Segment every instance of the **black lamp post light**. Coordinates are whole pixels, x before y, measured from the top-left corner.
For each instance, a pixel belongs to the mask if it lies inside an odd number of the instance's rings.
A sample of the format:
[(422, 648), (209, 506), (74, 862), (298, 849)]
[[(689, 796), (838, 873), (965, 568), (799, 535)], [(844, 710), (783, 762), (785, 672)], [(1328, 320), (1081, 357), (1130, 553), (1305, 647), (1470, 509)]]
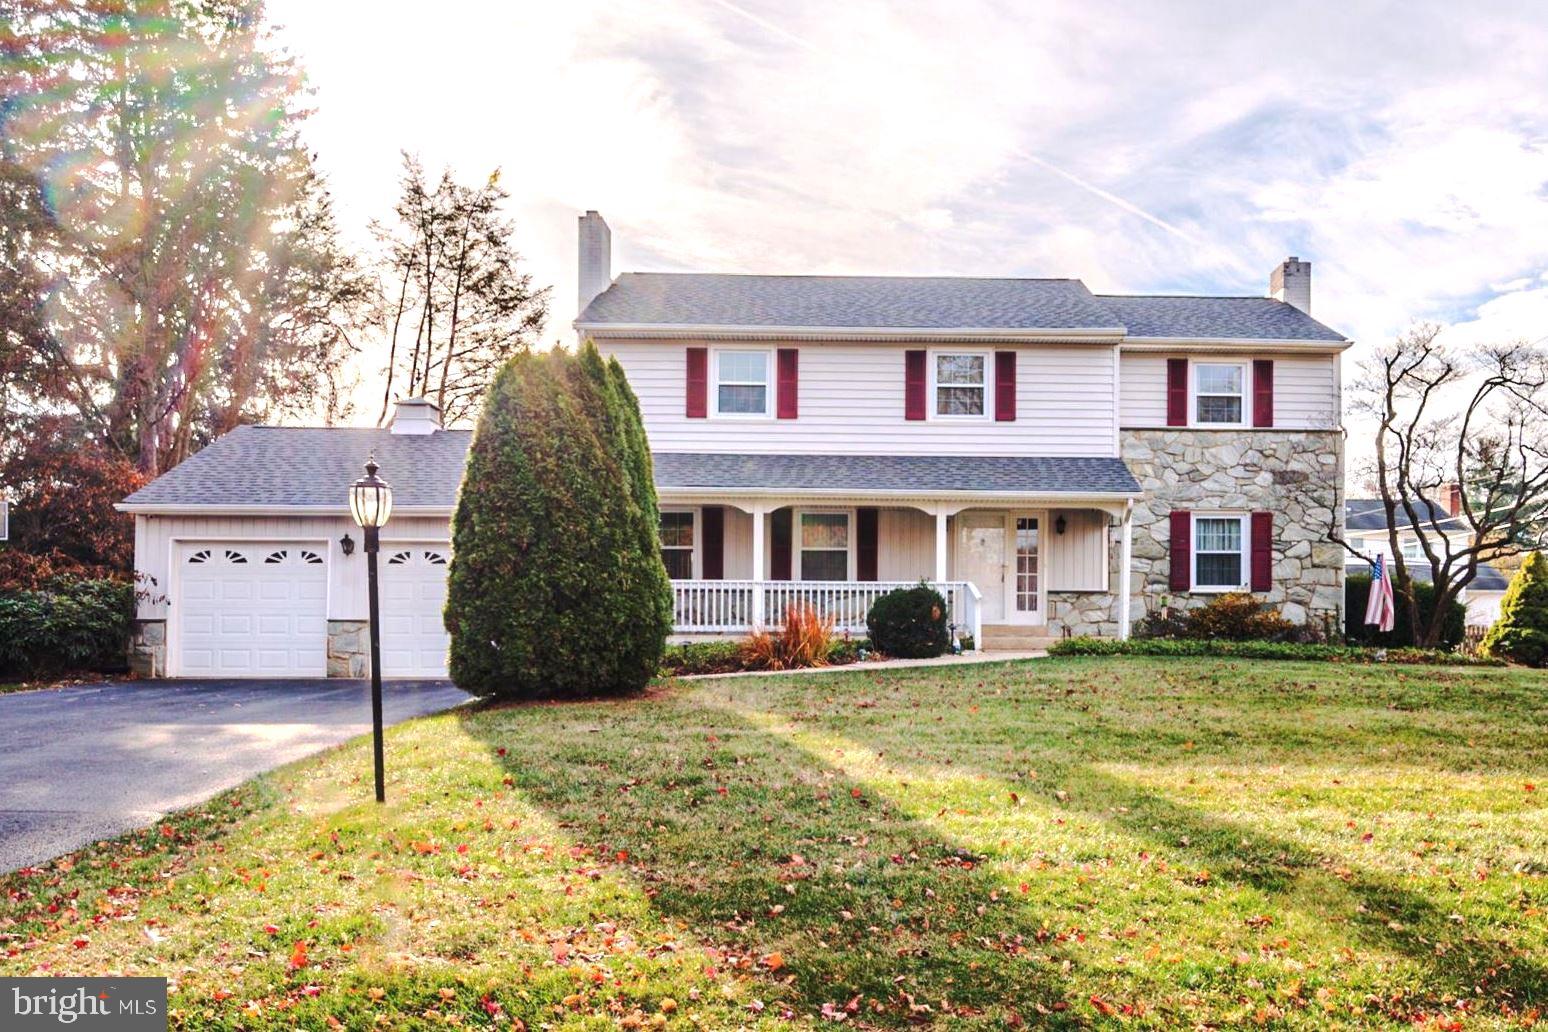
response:
[(392, 493), (390, 484), (376, 475), (379, 468), (372, 456), (365, 464), (366, 476), (355, 481), (349, 492), (350, 509), (355, 522), (362, 528), (368, 568), (369, 621), (376, 800), (380, 803), (385, 802), (383, 736), (383, 716), (379, 629), (379, 601), (377, 567), (380, 528), (386, 525), (392, 508)]

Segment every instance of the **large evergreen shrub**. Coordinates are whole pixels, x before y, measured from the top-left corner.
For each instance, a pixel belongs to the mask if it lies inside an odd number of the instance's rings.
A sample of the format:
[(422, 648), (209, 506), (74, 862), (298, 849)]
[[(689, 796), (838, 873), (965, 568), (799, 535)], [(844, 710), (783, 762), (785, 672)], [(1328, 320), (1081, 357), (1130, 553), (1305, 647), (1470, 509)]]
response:
[(0, 677), (31, 679), (71, 671), (117, 672), (126, 669), (134, 606), (134, 589), (131, 584), (109, 580), (60, 580), (36, 590), (11, 590), (0, 592)]
[[(1395, 615), (1393, 631), (1383, 633), (1363, 622), (1371, 587), (1370, 574), (1351, 574), (1346, 577), (1345, 600), (1345, 638), (1351, 644), (1364, 644), (1387, 647), (1410, 647), (1415, 643), (1407, 602), (1400, 586), (1395, 586)], [(1454, 597), (1449, 606), (1437, 647), (1443, 649), (1454, 649), (1464, 638), (1466, 615), (1465, 605)], [(1421, 619), (1427, 624), (1435, 606), (1435, 589), (1431, 583), (1414, 582)]]
[(641, 689), (656, 672), (671, 623), (671, 590), (659, 552), (651, 461), (636, 401), (617, 362), (605, 363), (589, 343), (579, 352), (523, 353), (506, 364), (491, 387), (473, 441), (453, 525), (453, 554), (444, 619), (451, 636), (450, 675), (466, 691), (509, 698), (537, 698), (621, 693)]
[(1548, 560), (1540, 553), (1534, 552), (1526, 558), (1512, 579), (1502, 600), (1500, 617), (1484, 637), (1481, 648), (1486, 655), (1532, 666), (1548, 666)]
[(946, 619), (947, 605), (941, 594), (927, 584), (922, 583), (914, 587), (894, 590), (883, 595), (874, 602), (867, 616), (868, 635), (875, 648), (888, 656), (899, 658), (928, 658), (942, 655), (950, 646), (950, 636)]

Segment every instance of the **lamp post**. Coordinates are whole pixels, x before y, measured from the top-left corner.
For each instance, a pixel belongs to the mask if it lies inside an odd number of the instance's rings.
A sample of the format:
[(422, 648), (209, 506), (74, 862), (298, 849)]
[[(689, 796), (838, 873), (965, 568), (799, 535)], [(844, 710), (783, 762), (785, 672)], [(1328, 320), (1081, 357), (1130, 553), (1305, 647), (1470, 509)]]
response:
[(391, 511), (392, 493), (390, 485), (377, 476), (378, 466), (372, 456), (364, 465), (366, 476), (355, 481), (349, 492), (350, 509), (355, 522), (362, 528), (368, 567), (369, 620), (376, 801), (385, 802), (383, 736), (383, 714), (380, 657), (377, 561), (380, 528), (386, 525)]

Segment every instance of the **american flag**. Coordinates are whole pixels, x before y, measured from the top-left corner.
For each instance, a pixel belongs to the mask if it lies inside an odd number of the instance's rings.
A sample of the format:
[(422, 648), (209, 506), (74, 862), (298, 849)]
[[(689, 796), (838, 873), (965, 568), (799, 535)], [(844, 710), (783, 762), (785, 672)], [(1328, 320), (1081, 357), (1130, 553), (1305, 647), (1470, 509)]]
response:
[(1395, 617), (1394, 595), (1384, 555), (1377, 555), (1373, 562), (1373, 571), (1365, 619), (1366, 625), (1377, 625), (1382, 632), (1387, 632), (1393, 629)]

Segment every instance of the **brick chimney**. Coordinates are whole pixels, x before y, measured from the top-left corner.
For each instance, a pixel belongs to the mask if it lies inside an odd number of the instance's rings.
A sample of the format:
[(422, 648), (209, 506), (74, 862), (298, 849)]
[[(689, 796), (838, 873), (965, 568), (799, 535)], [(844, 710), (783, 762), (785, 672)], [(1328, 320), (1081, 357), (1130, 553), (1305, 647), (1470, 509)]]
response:
[(609, 226), (597, 211), (589, 210), (579, 218), (578, 249), (578, 304), (577, 315), (584, 311), (588, 304), (611, 284), (611, 238)]
[(1269, 284), (1269, 296), (1294, 306), (1307, 314), (1311, 313), (1311, 263), (1292, 255), (1272, 271)]
[(442, 429), (440, 408), (426, 397), (399, 399), (395, 404), (394, 413), (390, 426), (390, 432), (395, 435), (430, 435)]
[(1461, 514), (1462, 508), (1462, 486), (1454, 481), (1441, 485), (1441, 504), (1451, 516), (1457, 516)]

